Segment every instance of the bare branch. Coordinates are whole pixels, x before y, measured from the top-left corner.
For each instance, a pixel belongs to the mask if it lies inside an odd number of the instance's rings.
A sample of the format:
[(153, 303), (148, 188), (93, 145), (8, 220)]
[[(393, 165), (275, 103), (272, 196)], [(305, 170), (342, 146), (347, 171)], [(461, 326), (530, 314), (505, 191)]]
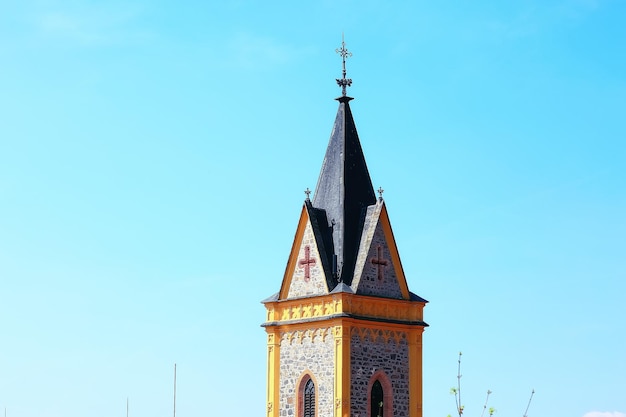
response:
[(483, 417), (484, 413), (485, 412), (487, 408), (487, 404), (489, 399), (489, 397), (492, 392), (493, 391), (488, 390), (487, 393), (486, 399), (484, 404), (482, 414), (481, 412), (481, 417)]
[(463, 406), (461, 400), (461, 376), (462, 378), (461, 371), (461, 360), (462, 352), (459, 352), (458, 365), (457, 383), (457, 387), (458, 399), (456, 393), (455, 395), (455, 399), (457, 399), (457, 409), (459, 416), (460, 417), (462, 417), (463, 410)]

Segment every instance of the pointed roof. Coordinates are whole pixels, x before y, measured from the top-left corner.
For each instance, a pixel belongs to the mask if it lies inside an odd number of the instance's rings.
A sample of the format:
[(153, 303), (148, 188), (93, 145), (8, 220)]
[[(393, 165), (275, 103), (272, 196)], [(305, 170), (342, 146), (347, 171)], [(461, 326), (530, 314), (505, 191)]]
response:
[(365, 211), (367, 207), (377, 202), (349, 104), (351, 97), (343, 96), (338, 98), (339, 106), (312, 203), (313, 207), (325, 211), (329, 232), (332, 236), (332, 247), (327, 249), (331, 258), (336, 255), (336, 278), (350, 285), (352, 278), (362, 231)]

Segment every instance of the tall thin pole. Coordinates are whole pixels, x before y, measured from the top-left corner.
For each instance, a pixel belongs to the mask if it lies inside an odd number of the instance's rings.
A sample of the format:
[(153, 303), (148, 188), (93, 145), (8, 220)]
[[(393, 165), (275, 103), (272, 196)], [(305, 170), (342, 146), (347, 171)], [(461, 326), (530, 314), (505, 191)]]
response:
[(173, 417), (176, 417), (176, 362), (174, 365), (174, 404), (173, 413)]
[(130, 416), (129, 415), (129, 400), (127, 396), (126, 409), (126, 417)]
[(534, 389), (532, 389), (528, 404), (523, 417), (527, 417), (527, 413), (533, 396), (535, 392)]

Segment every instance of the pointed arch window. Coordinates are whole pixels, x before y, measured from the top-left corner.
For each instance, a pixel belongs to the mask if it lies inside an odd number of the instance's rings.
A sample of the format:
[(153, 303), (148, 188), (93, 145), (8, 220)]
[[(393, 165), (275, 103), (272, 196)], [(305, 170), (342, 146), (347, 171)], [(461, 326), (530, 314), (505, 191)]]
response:
[(302, 417), (315, 417), (315, 385), (312, 379), (308, 378), (304, 386), (303, 395), (303, 404), (302, 408), (303, 412)]
[(384, 398), (384, 394), (382, 385), (379, 380), (376, 380), (372, 386), (371, 393), (371, 410), (370, 417), (384, 417), (384, 401), (383, 403)]
[(367, 417), (392, 417), (394, 414), (394, 390), (390, 379), (382, 369), (375, 372), (369, 380), (367, 394), (368, 398), (367, 399)]

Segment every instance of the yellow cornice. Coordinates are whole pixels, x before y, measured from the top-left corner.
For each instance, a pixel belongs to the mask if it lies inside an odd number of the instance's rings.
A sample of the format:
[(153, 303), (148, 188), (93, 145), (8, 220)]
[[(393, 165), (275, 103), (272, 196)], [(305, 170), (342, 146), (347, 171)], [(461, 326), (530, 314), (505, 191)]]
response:
[(265, 326), (276, 326), (331, 319), (342, 316), (377, 321), (386, 321), (402, 323), (417, 323), (423, 321), (423, 314), (424, 302), (372, 297), (346, 293), (336, 293), (316, 297), (265, 302), (267, 313)]

